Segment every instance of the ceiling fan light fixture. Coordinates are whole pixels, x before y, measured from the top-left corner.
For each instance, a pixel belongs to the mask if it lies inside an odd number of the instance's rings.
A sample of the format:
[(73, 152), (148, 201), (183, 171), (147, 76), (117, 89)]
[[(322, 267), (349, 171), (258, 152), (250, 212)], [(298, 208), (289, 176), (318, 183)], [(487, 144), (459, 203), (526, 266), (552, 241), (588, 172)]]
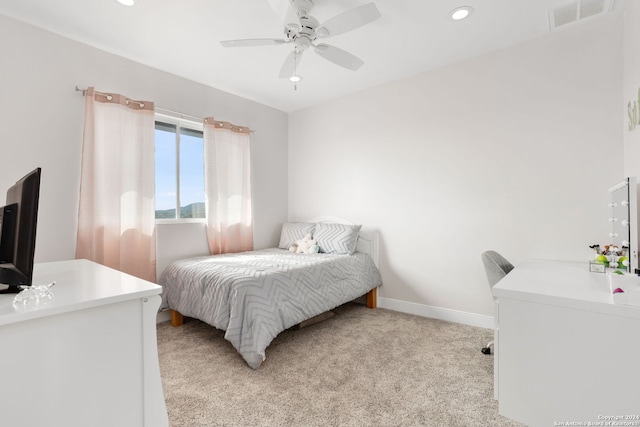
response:
[(117, 0), (118, 3), (125, 6), (134, 6), (137, 2), (137, 0)]
[(301, 81), (302, 80), (302, 76), (296, 75), (292, 75), (289, 79), (290, 81), (296, 83)]
[(463, 20), (463, 19), (467, 18), (472, 14), (474, 10), (473, 7), (469, 6), (462, 6), (452, 10), (450, 13), (450, 18), (455, 21)]

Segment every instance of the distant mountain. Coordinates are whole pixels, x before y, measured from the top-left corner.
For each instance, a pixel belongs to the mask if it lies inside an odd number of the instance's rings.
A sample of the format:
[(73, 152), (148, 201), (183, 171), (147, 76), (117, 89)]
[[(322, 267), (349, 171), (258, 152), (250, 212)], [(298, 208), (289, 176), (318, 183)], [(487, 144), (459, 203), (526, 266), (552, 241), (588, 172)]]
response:
[[(205, 202), (196, 202), (180, 208), (180, 218), (205, 218)], [(165, 210), (155, 210), (155, 219), (171, 219), (175, 218), (175, 209), (167, 209)]]

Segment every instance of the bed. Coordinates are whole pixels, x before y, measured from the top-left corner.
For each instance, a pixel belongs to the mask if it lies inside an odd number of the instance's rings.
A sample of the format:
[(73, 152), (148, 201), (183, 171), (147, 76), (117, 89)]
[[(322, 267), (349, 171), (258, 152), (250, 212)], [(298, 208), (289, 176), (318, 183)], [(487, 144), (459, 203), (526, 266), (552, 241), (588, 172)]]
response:
[[(340, 219), (323, 217), (304, 222), (284, 223), (278, 247), (239, 253), (190, 258), (172, 262), (161, 274), (159, 284), (163, 287), (162, 306), (171, 310), (171, 321), (174, 326), (182, 325), (183, 315), (198, 319), (225, 332), (225, 336), (252, 369), (258, 368), (266, 358), (266, 348), (280, 332), (320, 315), (342, 304), (365, 296), (367, 307), (376, 308), (377, 289), (382, 283), (378, 265), (378, 239), (376, 233), (364, 231), (359, 226)], [(316, 233), (321, 253), (293, 253), (288, 249), (292, 242), (303, 237), (310, 230)]]

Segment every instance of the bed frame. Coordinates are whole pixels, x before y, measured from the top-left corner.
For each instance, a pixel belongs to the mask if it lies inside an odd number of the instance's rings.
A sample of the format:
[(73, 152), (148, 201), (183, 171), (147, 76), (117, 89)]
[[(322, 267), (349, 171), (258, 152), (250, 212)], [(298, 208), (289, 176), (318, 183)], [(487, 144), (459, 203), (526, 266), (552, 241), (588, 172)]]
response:
[[(360, 229), (357, 244), (357, 251), (366, 253), (370, 255), (375, 265), (379, 268), (379, 238), (377, 233), (373, 231)], [(308, 220), (300, 221), (300, 222), (323, 223), (338, 223), (342, 224), (355, 225), (355, 223), (341, 217), (327, 216), (320, 216)], [(377, 287), (366, 293), (366, 307), (373, 309), (377, 307)], [(176, 310), (170, 309), (171, 319), (171, 325), (175, 327), (180, 326), (184, 323), (184, 316)]]

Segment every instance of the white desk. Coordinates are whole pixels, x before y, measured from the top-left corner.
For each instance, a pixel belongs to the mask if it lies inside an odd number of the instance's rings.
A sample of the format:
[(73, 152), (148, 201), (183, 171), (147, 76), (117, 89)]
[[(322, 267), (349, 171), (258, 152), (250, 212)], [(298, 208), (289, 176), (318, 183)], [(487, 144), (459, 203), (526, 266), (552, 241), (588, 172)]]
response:
[(48, 426), (162, 427), (168, 424), (158, 362), (156, 335), (156, 314), (159, 306), (161, 287), (86, 260), (73, 260), (60, 262), (36, 264), (34, 274), (34, 284), (45, 284), (55, 280), (57, 284), (51, 289), (57, 298), (34, 309), (18, 309), (11, 304), (15, 295), (0, 295), (0, 426)]
[[(528, 261), (519, 265), (492, 289), (496, 302), (495, 363), (495, 382), (500, 414), (532, 426), (553, 426), (555, 422), (606, 422), (605, 416), (640, 416), (640, 307), (615, 303), (606, 274), (589, 272), (587, 263), (543, 261)], [(635, 422), (634, 426), (640, 426), (640, 418), (618, 421)]]

